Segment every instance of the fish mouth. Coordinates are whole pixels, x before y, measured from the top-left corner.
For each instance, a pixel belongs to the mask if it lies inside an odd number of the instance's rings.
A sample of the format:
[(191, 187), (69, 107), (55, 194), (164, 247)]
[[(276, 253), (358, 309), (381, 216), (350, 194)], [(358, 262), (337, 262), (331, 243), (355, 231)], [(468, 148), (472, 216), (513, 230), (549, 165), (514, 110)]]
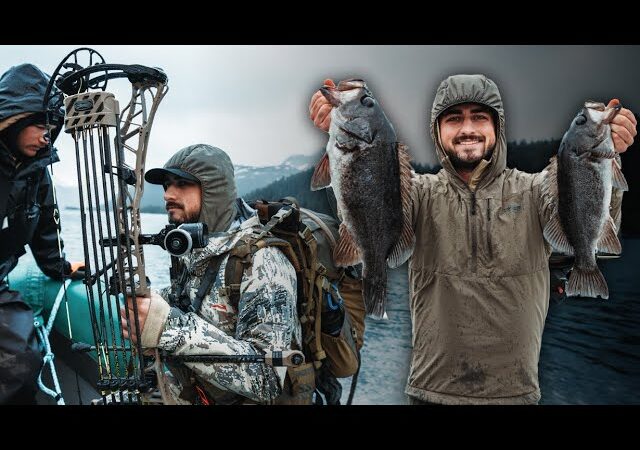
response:
[(368, 92), (368, 90), (365, 81), (360, 79), (341, 80), (336, 87), (326, 86), (321, 86), (320, 91), (325, 98), (335, 107), (340, 106), (342, 103), (339, 97), (339, 93), (357, 89), (363, 89)]
[(334, 88), (326, 87), (324, 86), (320, 88), (320, 90), (321, 94), (327, 99), (332, 106), (337, 107), (341, 105), (341, 103), (336, 93)]
[(592, 101), (586, 101), (584, 104), (584, 108), (594, 110), (603, 113), (601, 120), (601, 123), (606, 124), (610, 124), (612, 121), (622, 108), (621, 102), (617, 99), (612, 99), (613, 105), (609, 107), (604, 104), (604, 103)]
[(603, 103), (589, 100), (584, 103), (584, 107), (589, 109), (593, 109), (597, 111), (605, 111), (606, 107), (607, 106)]
[(620, 111), (622, 108), (622, 106), (618, 100), (616, 98), (616, 104), (607, 110), (605, 110), (605, 115), (603, 118), (603, 123), (608, 124), (610, 124), (615, 117)]
[(341, 80), (336, 87), (329, 86), (325, 85), (320, 88), (320, 91), (325, 98), (329, 101), (332, 106), (337, 107), (343, 103), (340, 98), (340, 94), (347, 91), (362, 89), (368, 94), (371, 94), (364, 80), (358, 79)]
[(362, 88), (366, 88), (366, 84), (364, 80), (360, 79), (351, 79), (347, 80), (341, 80), (336, 88), (339, 91), (345, 91)]
[[(584, 104), (586, 111), (584, 111), (585, 115), (589, 117), (598, 124), (598, 129), (602, 134), (602, 138), (595, 143), (588, 153), (594, 158), (605, 159), (611, 159), (615, 158), (617, 154), (615, 151), (611, 137), (610, 124), (623, 107), (618, 99), (614, 99), (610, 102), (611, 106), (607, 106), (603, 103), (588, 101)], [(589, 110), (598, 112), (592, 114)]]

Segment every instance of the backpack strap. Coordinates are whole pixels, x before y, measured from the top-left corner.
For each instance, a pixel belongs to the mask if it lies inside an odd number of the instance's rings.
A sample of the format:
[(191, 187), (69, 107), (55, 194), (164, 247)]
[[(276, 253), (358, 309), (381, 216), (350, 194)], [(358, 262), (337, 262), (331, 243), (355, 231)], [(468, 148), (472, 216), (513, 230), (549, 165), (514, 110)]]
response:
[(303, 315), (304, 321), (301, 325), (307, 329), (305, 345), (306, 344), (312, 353), (314, 366), (318, 369), (322, 366), (322, 361), (327, 357), (321, 342), (321, 320), (323, 291), (329, 284), (325, 276), (326, 272), (326, 268), (319, 261), (317, 255), (317, 242), (310, 228), (306, 227), (299, 233), (299, 237), (304, 240), (307, 249), (309, 253), (309, 263), (305, 269), (305, 280), (309, 283), (306, 307)]
[(193, 302), (188, 307), (189, 312), (198, 312), (205, 296), (208, 295), (215, 280), (223, 259), (225, 255), (223, 254), (212, 257), (204, 274)]
[(336, 247), (337, 243), (335, 238), (332, 233), (324, 222), (312, 211), (304, 208), (300, 208), (300, 211), (316, 223), (323, 232), (326, 238), (330, 244), (332, 250)]
[(262, 226), (262, 229), (256, 237), (256, 239), (260, 239), (264, 237), (268, 233), (278, 224), (282, 222), (295, 211), (292, 206), (288, 205), (279, 209), (266, 224)]

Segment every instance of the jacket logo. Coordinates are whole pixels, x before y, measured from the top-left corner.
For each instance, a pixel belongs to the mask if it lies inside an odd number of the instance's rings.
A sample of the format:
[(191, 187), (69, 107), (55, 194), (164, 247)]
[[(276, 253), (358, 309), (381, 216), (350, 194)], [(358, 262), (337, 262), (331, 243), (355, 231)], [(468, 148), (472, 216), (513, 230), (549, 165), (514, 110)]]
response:
[(520, 212), (521, 208), (522, 208), (520, 204), (510, 204), (503, 207), (503, 211), (507, 212), (508, 213), (515, 213)]

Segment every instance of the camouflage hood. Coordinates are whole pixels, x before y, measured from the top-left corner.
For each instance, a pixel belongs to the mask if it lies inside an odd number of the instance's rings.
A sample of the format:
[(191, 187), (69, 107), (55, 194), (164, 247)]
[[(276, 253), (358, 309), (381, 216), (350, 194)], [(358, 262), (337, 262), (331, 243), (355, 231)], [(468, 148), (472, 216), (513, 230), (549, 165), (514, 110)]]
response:
[(236, 196), (236, 188), (234, 174), (234, 168), (228, 155), (221, 149), (204, 144), (197, 144), (185, 148), (179, 151), (165, 164), (163, 168), (178, 168), (196, 177), (200, 181), (202, 190), (202, 202), (200, 215), (198, 220), (207, 224), (210, 233), (226, 231), (232, 222), (236, 214), (235, 200)]
[(506, 146), (505, 121), (503, 105), (499, 91), (495, 83), (484, 75), (453, 75), (442, 81), (437, 90), (431, 111), (430, 133), (435, 145), (439, 161), (448, 174), (450, 179), (457, 184), (463, 183), (453, 167), (441, 144), (437, 120), (438, 116), (445, 110), (453, 105), (471, 102), (485, 105), (493, 109), (498, 118), (496, 125), (496, 145), (491, 159), (487, 168), (483, 173), (477, 185), (479, 189), (488, 184), (506, 168)]

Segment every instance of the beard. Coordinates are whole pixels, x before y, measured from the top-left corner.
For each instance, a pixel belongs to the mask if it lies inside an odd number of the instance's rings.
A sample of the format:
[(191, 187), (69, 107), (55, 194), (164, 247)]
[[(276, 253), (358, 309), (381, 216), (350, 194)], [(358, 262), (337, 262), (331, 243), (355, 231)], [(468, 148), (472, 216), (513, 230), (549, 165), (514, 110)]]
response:
[(172, 218), (172, 214), (168, 212), (168, 223), (178, 226), (183, 224), (186, 223), (196, 223), (198, 222), (199, 214), (194, 213), (188, 214), (184, 213), (186, 212), (182, 208), (183, 214), (181, 219), (176, 219)]
[(489, 161), (491, 159), (495, 146), (491, 147), (493, 148), (488, 149), (484, 155), (478, 158), (470, 160), (461, 159), (456, 153), (452, 151), (447, 149), (446, 152), (453, 166), (456, 170), (460, 169), (466, 171), (471, 171), (476, 168), (482, 159)]

